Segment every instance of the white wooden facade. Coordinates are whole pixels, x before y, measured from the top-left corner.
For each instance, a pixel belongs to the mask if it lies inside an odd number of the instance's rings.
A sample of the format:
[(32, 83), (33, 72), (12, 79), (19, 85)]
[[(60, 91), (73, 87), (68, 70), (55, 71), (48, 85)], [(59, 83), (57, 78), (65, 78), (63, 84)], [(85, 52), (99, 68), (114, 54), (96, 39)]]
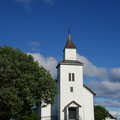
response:
[(49, 105), (47, 107), (43, 108), (41, 108), (41, 120), (94, 120), (94, 95), (96, 94), (89, 89), (83, 84), (83, 63), (80, 62), (76, 60), (76, 48), (72, 41), (69, 32), (69, 37), (65, 47), (63, 51), (63, 61), (58, 64), (57, 67), (57, 79), (58, 93), (55, 99), (55, 103), (53, 106)]

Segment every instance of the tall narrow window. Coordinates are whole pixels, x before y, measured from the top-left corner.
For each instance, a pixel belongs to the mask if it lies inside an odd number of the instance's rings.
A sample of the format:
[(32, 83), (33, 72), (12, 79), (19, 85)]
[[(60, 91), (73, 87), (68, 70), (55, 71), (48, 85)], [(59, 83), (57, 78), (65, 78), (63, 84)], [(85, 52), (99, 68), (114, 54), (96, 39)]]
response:
[(73, 92), (73, 87), (70, 87), (70, 92)]
[(71, 81), (71, 73), (69, 73), (69, 81)]
[(75, 81), (75, 74), (73, 73), (69, 73), (68, 76), (69, 81)]
[(72, 75), (72, 81), (75, 81), (75, 76), (73, 72)]

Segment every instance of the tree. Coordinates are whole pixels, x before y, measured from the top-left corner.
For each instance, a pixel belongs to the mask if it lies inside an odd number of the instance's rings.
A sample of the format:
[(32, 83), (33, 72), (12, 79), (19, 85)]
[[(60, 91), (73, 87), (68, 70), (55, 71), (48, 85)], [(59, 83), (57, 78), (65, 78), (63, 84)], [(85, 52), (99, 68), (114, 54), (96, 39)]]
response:
[(33, 113), (33, 109), (32, 111), (33, 106), (37, 106), (41, 105), (53, 104), (54, 102), (54, 98), (57, 93), (57, 88), (55, 80), (54, 81), (50, 74), (50, 73), (41, 66), (39, 66), (38, 62), (34, 62), (34, 60), (32, 56), (24, 53), (17, 49), (14, 49), (10, 47), (6, 46), (2, 47), (0, 47), (0, 120), (8, 120), (13, 119), (22, 120), (24, 115), (25, 117), (28, 113), (29, 115)]
[(105, 118), (109, 116), (109, 112), (103, 107), (101, 106), (94, 106), (94, 108), (95, 120), (105, 120)]

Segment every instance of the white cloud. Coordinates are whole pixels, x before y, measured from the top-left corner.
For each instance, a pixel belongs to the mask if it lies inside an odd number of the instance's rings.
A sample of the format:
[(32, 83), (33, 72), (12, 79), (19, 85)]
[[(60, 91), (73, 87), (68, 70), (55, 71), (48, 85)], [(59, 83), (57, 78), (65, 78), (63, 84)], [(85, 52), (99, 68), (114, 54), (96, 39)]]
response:
[(38, 61), (39, 65), (43, 66), (43, 67), (49, 71), (51, 73), (52, 77), (56, 79), (57, 75), (57, 71), (56, 68), (57, 64), (57, 60), (55, 58), (51, 57), (45, 57), (43, 56), (39, 53), (28, 53), (31, 54), (33, 56), (35, 61)]
[(113, 68), (115, 69), (111, 69), (110, 72), (110, 76), (109, 77), (111, 81), (116, 81), (120, 82), (120, 68)]
[(112, 108), (113, 107), (120, 108), (120, 102), (115, 100), (107, 101), (109, 100), (102, 100), (98, 102), (95, 102), (96, 105), (100, 105), (104, 107), (111, 107)]
[[(30, 9), (30, 3), (33, 2), (38, 1), (36, 0), (14, 0), (15, 2), (24, 4), (26, 6), (24, 7), (29, 7)], [(53, 4), (55, 0), (38, 0), (44, 2), (45, 3), (49, 3), (47, 4), (53, 5)]]
[(119, 92), (120, 90), (120, 82), (114, 82), (106, 81), (102, 81), (101, 84), (103, 86), (108, 90), (111, 92)]
[(120, 101), (120, 83), (118, 82), (103, 81), (100, 82), (96, 81), (92, 81), (87, 85), (96, 93), (96, 97), (101, 98), (107, 98), (116, 100)]
[(83, 56), (79, 56), (81, 55), (77, 54), (77, 60), (84, 63), (84, 68), (83, 66), (84, 72), (84, 76), (90, 78), (104, 79), (106, 79), (107, 75), (107, 70), (104, 68), (98, 68), (93, 64), (85, 57)]

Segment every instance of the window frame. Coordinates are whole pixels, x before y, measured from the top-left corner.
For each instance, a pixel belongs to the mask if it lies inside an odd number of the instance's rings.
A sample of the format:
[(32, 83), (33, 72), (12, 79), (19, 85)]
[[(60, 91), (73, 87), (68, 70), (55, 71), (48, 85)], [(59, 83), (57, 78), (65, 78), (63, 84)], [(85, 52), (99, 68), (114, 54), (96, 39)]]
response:
[(70, 87), (70, 92), (73, 92), (73, 87)]
[(72, 73), (72, 81), (75, 81), (75, 75), (76, 74)]
[(71, 81), (75, 81), (75, 73), (68, 73), (68, 80)]
[(69, 81), (73, 81), (71, 79), (71, 73), (69, 73), (68, 76), (69, 77)]

